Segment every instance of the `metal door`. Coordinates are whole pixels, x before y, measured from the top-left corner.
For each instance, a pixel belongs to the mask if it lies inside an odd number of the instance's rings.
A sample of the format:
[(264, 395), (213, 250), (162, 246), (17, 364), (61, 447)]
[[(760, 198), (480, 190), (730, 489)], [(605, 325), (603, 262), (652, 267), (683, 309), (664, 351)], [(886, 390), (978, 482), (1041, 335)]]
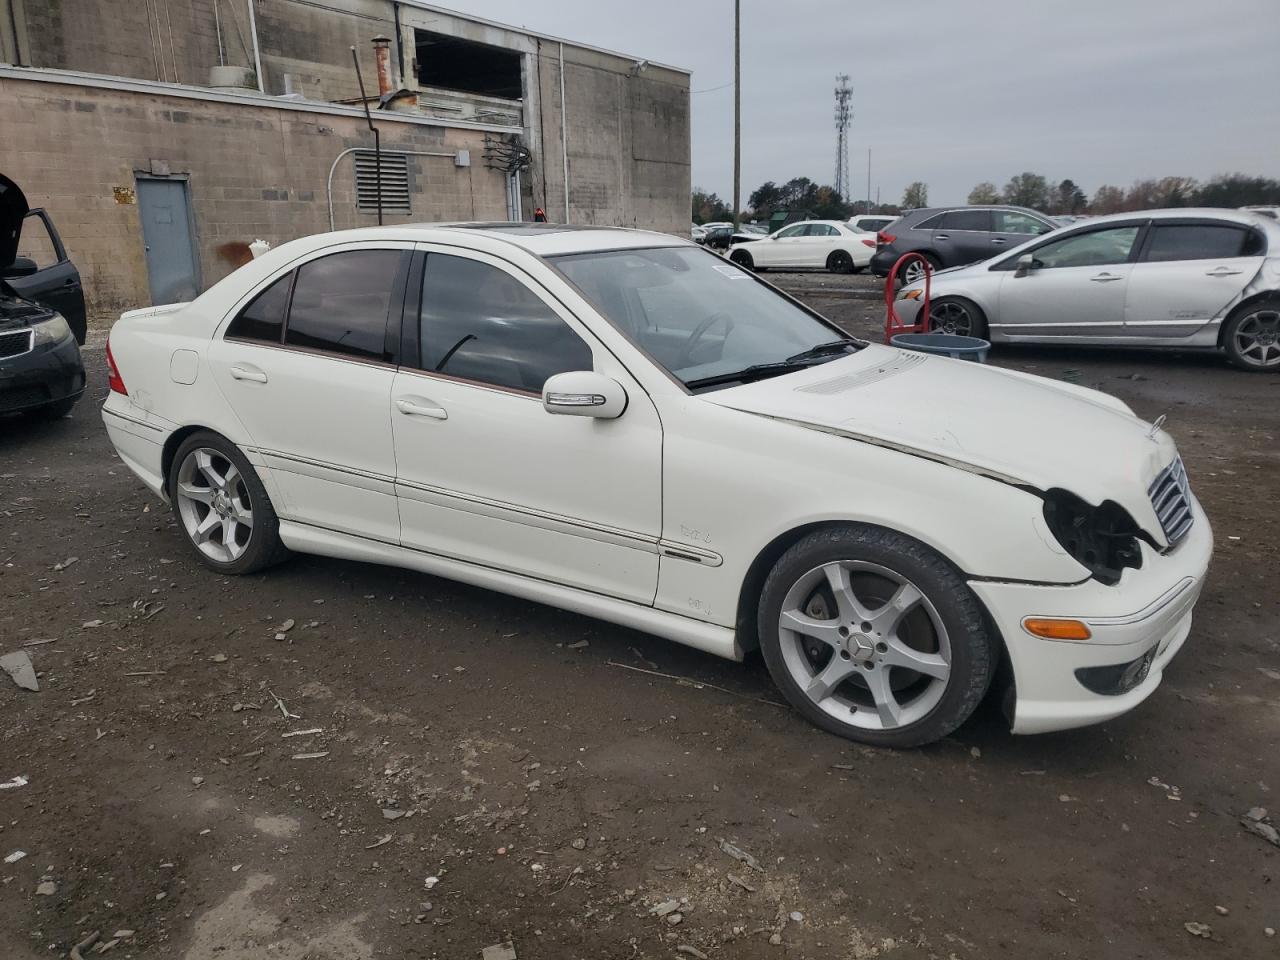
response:
[(137, 197), (142, 224), (152, 305), (189, 301), (199, 293), (198, 265), (195, 248), (187, 182), (183, 180), (139, 177), (137, 181)]

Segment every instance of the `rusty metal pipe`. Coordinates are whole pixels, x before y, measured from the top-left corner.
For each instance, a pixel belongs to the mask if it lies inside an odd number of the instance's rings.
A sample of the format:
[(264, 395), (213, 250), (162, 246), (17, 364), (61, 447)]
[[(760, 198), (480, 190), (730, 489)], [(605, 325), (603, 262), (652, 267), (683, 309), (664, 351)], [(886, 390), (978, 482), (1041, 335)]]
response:
[(379, 97), (385, 96), (393, 91), (393, 78), (390, 54), (391, 39), (381, 35), (373, 38), (374, 53), (377, 77)]

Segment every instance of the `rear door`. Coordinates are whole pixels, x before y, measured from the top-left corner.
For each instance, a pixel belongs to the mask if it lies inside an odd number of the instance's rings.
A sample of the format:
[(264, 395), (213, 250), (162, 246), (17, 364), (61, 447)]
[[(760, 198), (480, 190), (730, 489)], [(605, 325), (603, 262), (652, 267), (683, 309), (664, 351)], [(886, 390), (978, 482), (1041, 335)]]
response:
[(276, 510), (288, 520), (398, 544), (400, 528), (394, 488), (395, 468), (391, 415), (391, 392), (398, 355), (399, 317), (413, 244), (384, 242), (328, 248), (317, 252), (257, 292), (210, 347), (209, 358), (215, 381), (234, 409), (283, 498)]
[[(763, 258), (756, 261), (774, 266), (796, 266), (804, 255), (804, 243), (806, 238), (808, 225), (802, 222), (785, 227), (769, 237), (756, 243), (768, 245), (762, 250)], [(756, 249), (754, 245), (750, 251), (754, 258)]]
[(933, 232), (933, 245), (944, 267), (958, 266), (986, 259), (998, 252), (992, 245), (990, 232), (992, 223), (991, 211), (987, 209), (959, 209), (943, 213)]
[(1259, 230), (1243, 224), (1209, 218), (1154, 220), (1129, 284), (1127, 294), (1127, 335), (1159, 339), (1188, 338), (1212, 321), (1256, 276), (1266, 254), (1266, 239)]
[(22, 277), (6, 277), (6, 282), (21, 296), (40, 302), (62, 314), (67, 321), (79, 343), (84, 344), (86, 333), (86, 312), (81, 279), (77, 269), (68, 257), (65, 248), (57, 231), (45, 210), (35, 209), (29, 212), (24, 219), (18, 247), (18, 256), (31, 260), (38, 267), (35, 273)]
[(1034, 257), (1034, 268), (1021, 273), (1016, 267), (1017, 256), (1008, 258), (994, 267), (1005, 274), (1000, 285), (997, 316), (988, 320), (992, 329), (1011, 339), (1093, 339), (1124, 337), (1126, 292), (1142, 233), (1143, 221), (1134, 221), (1075, 232), (1043, 243), (1022, 253)]
[(819, 223), (810, 223), (805, 225), (805, 231), (797, 246), (799, 253), (795, 261), (796, 266), (813, 267), (824, 267), (828, 256), (836, 248), (840, 233), (832, 225)]

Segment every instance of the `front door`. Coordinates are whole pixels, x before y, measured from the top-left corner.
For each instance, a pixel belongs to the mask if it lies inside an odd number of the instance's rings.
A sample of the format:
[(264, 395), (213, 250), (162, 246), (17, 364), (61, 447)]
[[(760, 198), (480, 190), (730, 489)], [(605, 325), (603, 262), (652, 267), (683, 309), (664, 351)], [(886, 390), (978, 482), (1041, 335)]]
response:
[(23, 222), (18, 249), (18, 256), (30, 259), (36, 267), (36, 272), (25, 276), (6, 277), (5, 281), (20, 295), (39, 302), (61, 313), (68, 323), (80, 344), (85, 342), (87, 325), (85, 303), (81, 279), (78, 270), (68, 257), (60, 237), (47, 213), (41, 208), (29, 212)]
[(183, 180), (143, 177), (137, 178), (137, 196), (142, 225), (150, 291), (153, 305), (191, 301), (199, 293), (199, 278), (192, 226), (187, 182)]
[(1127, 335), (1162, 339), (1190, 337), (1220, 314), (1255, 278), (1264, 258), (1267, 243), (1260, 231), (1242, 224), (1202, 219), (1154, 221), (1143, 253), (1134, 267), (1127, 294)]
[(1017, 271), (1010, 259), (997, 265), (1005, 270), (999, 292), (998, 322), (991, 322), (991, 327), (1009, 338), (1088, 337), (1114, 337), (1124, 335), (1126, 290), (1133, 267), (1132, 260), (1143, 225), (1137, 222), (1078, 232), (1045, 243), (1022, 255), (1033, 257), (1032, 269)]
[(347, 246), (322, 252), (266, 285), (234, 318), (224, 333), (211, 344), (209, 357), (215, 380), (249, 434), (250, 441), (281, 497), (276, 510), (285, 519), (398, 544), (400, 529), (394, 490), (395, 462), (391, 421), (391, 396), (403, 285), (411, 255), (410, 244), (381, 243), (374, 246)]
[[(530, 278), (494, 256), (428, 247), (410, 279), (406, 300), (404, 356), (391, 393), (402, 535), (404, 546), (645, 604), (652, 604), (656, 588), (661, 517), (661, 426), (651, 401), (612, 354), (596, 343), (580, 324)], [(554, 373), (594, 369), (621, 382), (629, 397), (624, 415), (613, 420), (551, 415), (541, 405), (541, 385)]]

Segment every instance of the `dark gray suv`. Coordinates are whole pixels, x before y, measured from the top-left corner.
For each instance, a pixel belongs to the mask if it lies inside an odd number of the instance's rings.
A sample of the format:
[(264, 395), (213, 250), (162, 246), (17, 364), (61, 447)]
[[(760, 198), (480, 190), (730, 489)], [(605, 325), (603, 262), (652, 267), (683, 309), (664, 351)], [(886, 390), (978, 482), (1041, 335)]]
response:
[[(1034, 210), (1011, 206), (962, 206), (917, 209), (909, 212), (877, 234), (877, 246), (870, 265), (874, 275), (885, 277), (903, 254), (914, 252), (921, 253), (935, 270), (980, 261), (1058, 228), (1048, 217)], [(923, 268), (916, 259), (904, 266), (902, 273), (906, 284), (922, 280)]]

